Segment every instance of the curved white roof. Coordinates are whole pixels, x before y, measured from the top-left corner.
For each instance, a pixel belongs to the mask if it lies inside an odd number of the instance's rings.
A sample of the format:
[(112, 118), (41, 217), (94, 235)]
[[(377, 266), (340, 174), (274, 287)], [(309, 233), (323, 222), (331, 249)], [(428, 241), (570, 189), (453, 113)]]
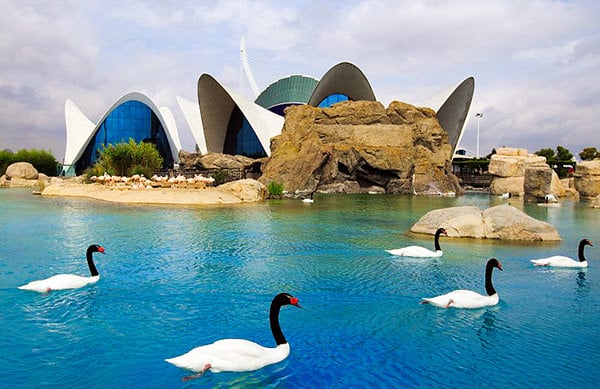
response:
[(474, 93), (475, 81), (473, 77), (468, 77), (456, 86), (429, 98), (424, 102), (418, 105), (430, 107), (435, 110), (440, 125), (448, 132), (449, 138), (449, 142), (451, 145), (454, 153), (458, 147), (469, 118), (469, 114)]
[(179, 106), (190, 129), (197, 146), (202, 154), (207, 154), (207, 149), (206, 142), (200, 114), (200, 108), (199, 104), (178, 96), (176, 98)]
[(356, 101), (360, 100), (375, 101), (376, 99), (370, 84), (362, 71), (354, 64), (347, 62), (342, 62), (329, 69), (317, 84), (308, 102), (309, 105), (318, 106), (322, 100), (333, 94), (344, 94), (351, 100)]
[(92, 138), (106, 118), (118, 107), (124, 103), (130, 101), (138, 101), (148, 106), (154, 113), (157, 117), (165, 131), (172, 157), (175, 162), (179, 161), (179, 152), (182, 148), (173, 114), (167, 107), (158, 108), (148, 97), (138, 92), (131, 92), (118, 99), (102, 116), (95, 126), (69, 98), (65, 103), (65, 117), (67, 137), (64, 165), (73, 165), (79, 159)]
[(246, 99), (221, 85), (215, 78), (207, 74), (202, 74), (198, 82), (198, 93), (202, 125), (204, 133), (208, 152), (223, 152), (227, 128), (233, 110), (236, 105), (250, 124), (267, 155), (270, 156), (270, 138), (280, 134), (284, 123), (284, 118)]

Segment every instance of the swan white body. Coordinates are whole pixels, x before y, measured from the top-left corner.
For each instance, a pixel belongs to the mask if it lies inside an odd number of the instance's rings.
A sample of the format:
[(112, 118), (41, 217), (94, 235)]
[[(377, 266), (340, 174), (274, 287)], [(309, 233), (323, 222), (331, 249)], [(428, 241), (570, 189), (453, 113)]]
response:
[(550, 257), (532, 260), (530, 261), (536, 266), (546, 266), (557, 267), (580, 268), (584, 268), (588, 267), (588, 261), (577, 261), (571, 258), (565, 256), (557, 255)]
[(497, 293), (490, 296), (480, 294), (476, 292), (468, 290), (457, 290), (435, 297), (421, 299), (425, 302), (438, 307), (447, 308), (452, 308), (473, 309), (496, 305), (499, 301), (499, 297)]
[(313, 203), (314, 201), (314, 199), (310, 198), (306, 198), (302, 199), (302, 202), (305, 203)]
[(184, 354), (173, 358), (165, 359), (165, 361), (183, 369), (198, 373), (184, 378), (184, 381), (200, 377), (209, 370), (215, 373), (228, 371), (235, 372), (253, 371), (284, 360), (290, 354), (290, 347), (279, 325), (279, 316), (280, 308), (285, 305), (293, 305), (300, 308), (298, 299), (286, 293), (279, 293), (271, 302), (269, 317), (271, 330), (276, 344), (274, 348), (265, 347), (251, 341), (243, 339), (227, 339), (219, 340), (211, 344), (197, 347)]
[(42, 280), (32, 281), (25, 285), (19, 286), (18, 289), (46, 293), (56, 290), (75, 289), (83, 287), (87, 285), (95, 283), (99, 280), (100, 276), (92, 276), (86, 277), (70, 274), (59, 274)]
[(209, 369), (213, 374), (225, 371), (236, 372), (253, 371), (264, 367), (268, 365), (277, 363), (287, 358), (290, 352), (290, 348), (289, 343), (282, 344), (272, 348), (265, 347), (253, 342), (243, 339), (223, 339), (208, 345), (197, 347), (182, 355), (177, 357), (166, 359), (165, 361), (183, 369), (195, 372), (201, 372), (205, 370), (207, 365), (211, 365)]
[(385, 250), (389, 253), (396, 256), (401, 256), (421, 258), (434, 258), (443, 256), (443, 250), (435, 250), (435, 251), (419, 246), (407, 246), (409, 247), (389, 250)]
[(443, 256), (443, 252), (439, 244), (439, 237), (442, 233), (447, 236), (447, 231), (443, 228), (437, 228), (434, 238), (434, 243), (435, 249), (431, 250), (424, 247), (418, 246), (410, 246), (402, 248), (397, 249), (385, 250), (389, 253), (396, 256), (410, 257), (421, 258), (435, 258)]
[(588, 268), (588, 262), (584, 255), (584, 249), (586, 245), (592, 246), (593, 248), (592, 242), (587, 239), (583, 239), (579, 242), (578, 249), (578, 256), (579, 260), (577, 260), (561, 255), (550, 256), (550, 257), (531, 260), (534, 266), (549, 266), (554, 267), (577, 268)]
[(499, 303), (499, 297), (493, 286), (492, 279), (493, 268), (497, 268), (502, 271), (502, 264), (496, 259), (491, 257), (486, 264), (485, 273), (485, 284), (486, 296), (473, 291), (460, 289), (435, 297), (422, 299), (422, 304), (429, 304), (443, 308), (450, 308), (473, 309), (496, 305)]
[(41, 280), (32, 281), (27, 284), (18, 287), (18, 289), (38, 292), (43, 293), (48, 293), (55, 290), (75, 289), (96, 283), (100, 277), (93, 261), (92, 253), (96, 252), (105, 253), (105, 249), (101, 246), (97, 245), (91, 245), (87, 248), (86, 255), (87, 262), (91, 275), (87, 277), (70, 274), (60, 274)]

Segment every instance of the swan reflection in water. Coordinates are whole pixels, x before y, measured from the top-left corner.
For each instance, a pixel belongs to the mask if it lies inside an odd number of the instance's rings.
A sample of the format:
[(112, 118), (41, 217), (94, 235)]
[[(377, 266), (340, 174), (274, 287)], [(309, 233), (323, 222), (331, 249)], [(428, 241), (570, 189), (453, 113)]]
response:
[(585, 270), (580, 270), (582, 271), (577, 272), (576, 279), (575, 297), (577, 301), (584, 298), (589, 294), (590, 290), (589, 283), (587, 279), (587, 275)]
[(477, 333), (480, 340), (484, 348), (492, 348), (495, 343), (495, 338), (498, 329), (496, 325), (496, 313), (494, 309), (488, 309), (482, 316), (482, 324)]

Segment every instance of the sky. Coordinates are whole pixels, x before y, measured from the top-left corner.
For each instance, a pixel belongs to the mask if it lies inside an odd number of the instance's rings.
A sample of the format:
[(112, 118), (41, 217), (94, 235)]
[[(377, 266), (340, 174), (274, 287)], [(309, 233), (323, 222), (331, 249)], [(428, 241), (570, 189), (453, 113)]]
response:
[(360, 67), (370, 83), (377, 99), (386, 106), (396, 100), (418, 105), (430, 97), (452, 89), (469, 76), (475, 77), (475, 96), (460, 146), (476, 154), (478, 126), (480, 155), (486, 155), (495, 147), (522, 147), (532, 152), (561, 145), (576, 155), (585, 147), (600, 147), (600, 1), (564, 1), (538, 0), (495, 1), (347, 0), (316, 1), (184, 0), (138, 1), (54, 1), (0, 0), (0, 150), (39, 149), (50, 150), (60, 162), (64, 157), (66, 139), (64, 104), (70, 98), (94, 124), (121, 96), (134, 91), (145, 94), (159, 106), (167, 106), (174, 114), (184, 151), (193, 151), (196, 143), (176, 101), (176, 95), (197, 103), (197, 81), (206, 72), (225, 86), (253, 100), (249, 85), (244, 77), (240, 57), (240, 38), (245, 35), (248, 60), (262, 89), (279, 78), (295, 73), (320, 79), (333, 65), (348, 61)]

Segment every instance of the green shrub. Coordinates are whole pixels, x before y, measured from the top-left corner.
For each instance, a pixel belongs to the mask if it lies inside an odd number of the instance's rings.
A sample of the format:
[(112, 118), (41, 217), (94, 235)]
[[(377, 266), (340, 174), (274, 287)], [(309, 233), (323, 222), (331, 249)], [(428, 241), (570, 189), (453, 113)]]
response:
[(229, 174), (227, 170), (221, 169), (212, 173), (211, 176), (215, 179), (214, 184), (216, 186), (221, 185), (229, 181), (230, 179)]
[(270, 197), (281, 197), (283, 193), (283, 184), (278, 183), (274, 182), (270, 182), (267, 186), (267, 189)]
[(136, 143), (132, 138), (128, 143), (121, 143), (114, 145), (109, 145), (101, 150), (99, 159), (96, 164), (97, 166), (95, 171), (100, 174), (106, 172), (111, 175), (128, 176), (135, 174), (143, 174), (148, 177), (152, 176), (155, 171), (159, 170), (162, 166), (163, 160), (154, 144), (145, 142)]

